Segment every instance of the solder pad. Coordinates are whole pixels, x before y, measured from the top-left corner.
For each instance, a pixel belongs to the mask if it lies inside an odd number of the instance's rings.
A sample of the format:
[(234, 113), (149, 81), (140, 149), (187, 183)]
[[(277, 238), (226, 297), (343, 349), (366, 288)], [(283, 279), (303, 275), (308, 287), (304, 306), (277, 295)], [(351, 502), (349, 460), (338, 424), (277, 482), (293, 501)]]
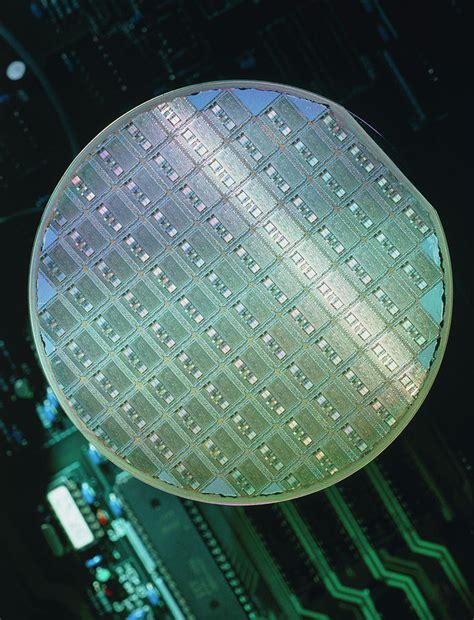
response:
[(29, 286), (31, 323), (41, 363), (61, 406), (81, 432), (114, 463), (153, 486), (184, 497), (216, 503), (255, 504), (290, 499), (322, 489), (361, 468), (394, 440), (419, 408), (434, 381), (446, 344), (452, 305), (451, 273), (446, 241), (436, 212), (346, 110), (322, 97), (296, 88), (261, 82), (216, 82), (180, 89), (144, 103), (112, 123), (77, 156), (57, 186), (45, 210), (34, 245)]

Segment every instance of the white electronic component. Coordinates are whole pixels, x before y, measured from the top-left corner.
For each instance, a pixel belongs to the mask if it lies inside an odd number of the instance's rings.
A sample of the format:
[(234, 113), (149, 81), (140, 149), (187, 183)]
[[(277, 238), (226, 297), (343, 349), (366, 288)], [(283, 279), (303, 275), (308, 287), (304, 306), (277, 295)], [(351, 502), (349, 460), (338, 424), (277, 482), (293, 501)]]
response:
[(64, 484), (55, 488), (47, 493), (47, 499), (71, 543), (76, 550), (82, 549), (94, 541), (94, 536), (86, 521), (80, 511), (69, 490)]

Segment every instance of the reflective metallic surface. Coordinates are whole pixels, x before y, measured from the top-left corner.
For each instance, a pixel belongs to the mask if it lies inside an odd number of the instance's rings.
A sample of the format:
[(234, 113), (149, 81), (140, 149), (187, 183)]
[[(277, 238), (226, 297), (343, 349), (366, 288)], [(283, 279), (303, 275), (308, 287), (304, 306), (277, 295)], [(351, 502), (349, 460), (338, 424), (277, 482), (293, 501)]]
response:
[(45, 373), (64, 410), (89, 440), (116, 464), (154, 486), (182, 496), (211, 502), (247, 504), (285, 500), (319, 490), (356, 471), (393, 441), (416, 412), (432, 384), (446, 344), (451, 310), (451, 273), (444, 233), (434, 210), (344, 108), (306, 91), (269, 83), (221, 82), (185, 88), (149, 101), (114, 122), (84, 149), (64, 175), (45, 209), (33, 252), (30, 285), (30, 306), (34, 337)]

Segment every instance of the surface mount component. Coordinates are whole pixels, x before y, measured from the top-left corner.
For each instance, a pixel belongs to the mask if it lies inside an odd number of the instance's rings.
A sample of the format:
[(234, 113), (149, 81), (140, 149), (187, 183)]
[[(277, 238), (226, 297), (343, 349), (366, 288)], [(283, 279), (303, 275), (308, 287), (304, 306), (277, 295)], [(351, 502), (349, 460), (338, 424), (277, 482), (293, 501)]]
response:
[(446, 345), (452, 302), (451, 274), (447, 246), (436, 212), (344, 108), (319, 96), (296, 88), (267, 83), (221, 82), (182, 88), (144, 103), (112, 123), (77, 156), (57, 186), (44, 213), (34, 246), (29, 289), (32, 326), (41, 364), (62, 407), (82, 433), (114, 463), (153, 486), (187, 498), (229, 504), (256, 504), (290, 499), (322, 489), (360, 469), (393, 441), (417, 411), (432, 385)]

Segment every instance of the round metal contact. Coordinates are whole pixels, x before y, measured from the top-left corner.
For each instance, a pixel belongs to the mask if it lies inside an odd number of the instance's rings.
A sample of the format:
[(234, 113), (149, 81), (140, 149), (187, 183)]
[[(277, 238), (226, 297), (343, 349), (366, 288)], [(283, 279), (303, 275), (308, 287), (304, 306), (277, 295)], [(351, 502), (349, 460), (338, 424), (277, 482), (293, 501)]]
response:
[(325, 488), (363, 467), (395, 439), (419, 408), (434, 381), (446, 344), (453, 299), (449, 255), (439, 219), (430, 205), (344, 108), (322, 97), (296, 88), (263, 82), (217, 82), (183, 88), (148, 101), (113, 122), (76, 157), (57, 186), (45, 210), (34, 245), (29, 286), (31, 322), (41, 364), (61, 406), (85, 437), (115, 464), (152, 486), (187, 498), (224, 504), (256, 504), (290, 499)]

